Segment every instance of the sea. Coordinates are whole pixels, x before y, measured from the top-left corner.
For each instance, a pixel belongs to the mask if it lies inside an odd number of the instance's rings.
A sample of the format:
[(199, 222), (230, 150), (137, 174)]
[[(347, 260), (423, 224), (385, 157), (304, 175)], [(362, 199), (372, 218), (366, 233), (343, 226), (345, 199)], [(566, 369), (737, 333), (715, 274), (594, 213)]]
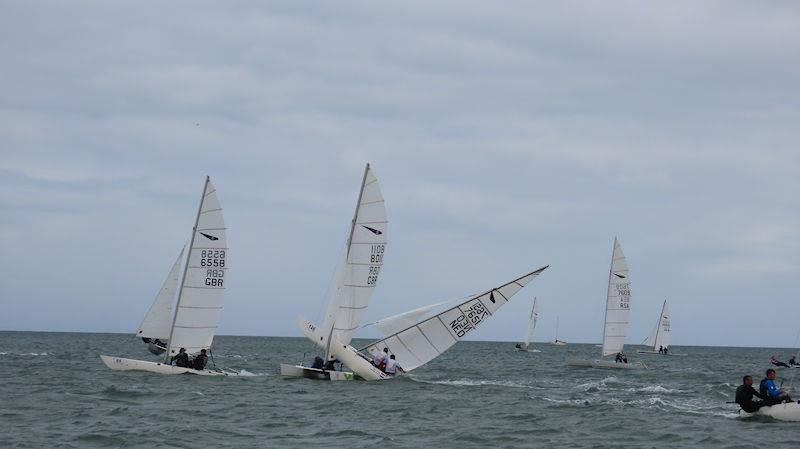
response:
[[(125, 334), (17, 332), (0, 332), (0, 448), (541, 448), (564, 447), (618, 448), (707, 448), (800, 447), (800, 424), (760, 417), (741, 419), (732, 399), (743, 374), (752, 374), (758, 383), (774, 353), (789, 358), (791, 349), (673, 346), (671, 350), (685, 357), (643, 356), (635, 353), (636, 347), (627, 347), (630, 361), (645, 361), (647, 370), (601, 370), (564, 367), (567, 357), (595, 358), (601, 349), (592, 344), (534, 344), (541, 352), (514, 352), (514, 342), (461, 342), (435, 360), (413, 372), (388, 381), (333, 382), (280, 378), (279, 363), (311, 363), (315, 350), (305, 338), (217, 336), (214, 341), (213, 364), (239, 374), (225, 378), (110, 371), (100, 360), (99, 354), (154, 360), (141, 341)], [(792, 379), (793, 369), (778, 369), (778, 380), (800, 399), (800, 379)]]

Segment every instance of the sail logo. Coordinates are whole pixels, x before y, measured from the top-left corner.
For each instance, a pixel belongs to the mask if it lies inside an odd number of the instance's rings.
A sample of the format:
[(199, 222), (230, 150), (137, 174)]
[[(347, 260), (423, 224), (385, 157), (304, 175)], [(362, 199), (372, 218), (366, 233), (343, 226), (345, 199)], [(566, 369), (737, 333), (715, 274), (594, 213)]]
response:
[(621, 279), (625, 279), (627, 277), (616, 273), (614, 273), (614, 275)]
[(205, 233), (201, 232), (199, 233), (210, 240), (214, 241), (219, 240), (219, 238), (215, 236), (207, 234)]
[(381, 235), (382, 233), (382, 231), (376, 229), (363, 225), (361, 226), (376, 235)]

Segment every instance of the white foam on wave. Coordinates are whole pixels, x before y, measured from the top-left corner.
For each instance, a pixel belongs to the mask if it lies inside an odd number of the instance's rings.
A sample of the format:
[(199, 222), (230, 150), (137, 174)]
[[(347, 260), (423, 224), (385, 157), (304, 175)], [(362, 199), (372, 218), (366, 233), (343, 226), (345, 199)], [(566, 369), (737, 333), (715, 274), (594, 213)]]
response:
[(54, 354), (45, 352), (39, 353), (32, 352), (30, 353), (23, 354), (21, 355), (39, 356), (45, 356), (52, 355)]
[(610, 383), (614, 383), (618, 382), (618, 378), (614, 376), (610, 376), (605, 378), (598, 381), (592, 381), (582, 384), (577, 385), (575, 388), (584, 390), (588, 390), (594, 388), (599, 389), (602, 387), (606, 387), (606, 385)]
[(653, 385), (649, 386), (629, 388), (624, 391), (634, 392), (657, 393), (679, 393), (682, 391), (677, 389), (672, 389), (666, 388), (660, 385)]
[(479, 380), (464, 379), (458, 380), (453, 380), (449, 379), (445, 380), (425, 380), (408, 377), (417, 382), (441, 385), (462, 386), (496, 386), (516, 388), (532, 388), (531, 386), (507, 381)]

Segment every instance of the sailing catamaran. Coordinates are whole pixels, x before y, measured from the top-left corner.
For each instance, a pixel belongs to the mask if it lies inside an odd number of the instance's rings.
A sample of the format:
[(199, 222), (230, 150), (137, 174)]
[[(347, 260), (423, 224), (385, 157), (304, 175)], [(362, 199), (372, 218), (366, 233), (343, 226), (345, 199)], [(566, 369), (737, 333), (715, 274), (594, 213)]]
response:
[(557, 319), (554, 342), (552, 340), (551, 344), (560, 346), (567, 345), (567, 342), (561, 340), (560, 341), (558, 337), (559, 325), (559, 318), (557, 315)]
[[(362, 314), (367, 307), (377, 284), (385, 253), (387, 242), (388, 223), (384, 199), (377, 179), (367, 163), (364, 173), (354, 215), (352, 220), (346, 245), (335, 276), (335, 283), (322, 325), (318, 328), (303, 318), (298, 316), (298, 323), (305, 334), (313, 333), (312, 341), (325, 353), (325, 362), (331, 362), (335, 359), (345, 362), (345, 358), (337, 356), (339, 346), (348, 346)], [(295, 365), (281, 364), (281, 374), (285, 377), (303, 377), (328, 380), (353, 379), (352, 373)], [(386, 376), (375, 367), (373, 376)]]
[(228, 252), (225, 223), (216, 190), (207, 176), (188, 248), (182, 249), (136, 334), (148, 344), (148, 349), (155, 354), (164, 353), (163, 363), (100, 355), (101, 359), (110, 369), (119, 371), (136, 370), (167, 374), (225, 375), (230, 373), (211, 369), (196, 370), (192, 368), (172, 366), (169, 360), (184, 347), (188, 354), (197, 354), (204, 350), (210, 351), (222, 308), (228, 267), (227, 258)]
[(674, 354), (669, 351), (670, 323), (670, 315), (668, 310), (667, 301), (665, 300), (656, 326), (651, 334), (644, 343), (652, 346), (652, 350), (637, 350), (637, 353), (651, 355), (678, 355), (683, 356), (686, 354)]
[[(609, 275), (608, 288), (604, 326), (602, 352), (602, 357), (617, 354), (622, 354), (629, 322), (630, 302), (630, 280), (628, 266), (620, 244), (615, 236)], [(576, 359), (568, 360), (567, 365), (574, 367), (608, 368), (627, 369), (645, 368), (642, 363), (615, 362), (610, 360), (601, 359), (595, 360), (582, 360)]]
[(515, 345), (515, 350), (519, 351), (530, 352), (540, 352), (542, 351), (529, 347), (531, 342), (533, 333), (535, 329), (538, 319), (538, 298), (534, 297), (534, 299), (529, 322), (528, 330), (525, 341), (521, 344)]

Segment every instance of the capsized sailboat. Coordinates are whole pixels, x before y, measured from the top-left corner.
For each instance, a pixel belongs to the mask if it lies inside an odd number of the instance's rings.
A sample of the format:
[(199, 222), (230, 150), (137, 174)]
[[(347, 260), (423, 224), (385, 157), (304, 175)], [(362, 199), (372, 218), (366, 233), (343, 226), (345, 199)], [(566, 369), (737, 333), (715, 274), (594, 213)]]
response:
[(800, 421), (800, 403), (796, 402), (790, 402), (788, 403), (783, 403), (770, 406), (766, 406), (759, 408), (756, 412), (752, 413), (745, 412), (744, 410), (739, 409), (739, 416), (742, 418), (747, 418), (755, 416), (766, 416), (783, 421)]
[[(335, 277), (335, 282), (327, 308), (323, 323), (318, 327), (298, 316), (298, 323), (302, 330), (325, 354), (326, 365), (337, 359), (354, 369), (347, 361), (347, 354), (339, 357), (339, 347), (348, 346), (358, 325), (361, 316), (368, 306), (379, 278), (387, 245), (388, 222), (385, 204), (378, 181), (368, 163), (364, 173), (347, 241)], [(281, 374), (285, 377), (301, 377), (326, 380), (349, 380), (354, 378), (354, 373), (300, 365), (280, 364)], [(369, 378), (382, 378), (387, 376), (364, 360), (373, 370), (364, 367), (364, 375)]]
[(538, 319), (538, 298), (534, 296), (534, 299), (530, 317), (528, 329), (525, 340), (523, 343), (515, 345), (515, 350), (519, 351), (528, 352), (542, 352), (534, 348), (530, 347), (530, 344), (534, 330), (535, 330)]
[(189, 355), (199, 354), (203, 350), (210, 351), (222, 308), (228, 267), (227, 258), (228, 252), (225, 223), (216, 190), (207, 176), (188, 248), (182, 249), (136, 334), (146, 342), (151, 353), (164, 353), (163, 362), (156, 362), (103, 355), (99, 356), (108, 368), (119, 371), (135, 370), (166, 374), (182, 374), (186, 373), (210, 376), (230, 374), (219, 370), (204, 369), (199, 370), (171, 365), (170, 360), (183, 347)]
[(559, 326), (559, 317), (557, 316), (555, 335), (554, 341), (551, 342), (551, 344), (560, 346), (567, 345), (567, 342), (563, 341), (558, 338)]
[(618, 354), (623, 354), (624, 343), (627, 333), (627, 328), (629, 323), (630, 301), (630, 278), (628, 266), (620, 244), (615, 236), (613, 247), (611, 265), (609, 276), (607, 297), (604, 323), (603, 342), (601, 359), (589, 360), (572, 359), (567, 361), (567, 366), (580, 367), (622, 369), (631, 369), (644, 368), (643, 363), (636, 363), (618, 362), (602, 359), (602, 357)]

